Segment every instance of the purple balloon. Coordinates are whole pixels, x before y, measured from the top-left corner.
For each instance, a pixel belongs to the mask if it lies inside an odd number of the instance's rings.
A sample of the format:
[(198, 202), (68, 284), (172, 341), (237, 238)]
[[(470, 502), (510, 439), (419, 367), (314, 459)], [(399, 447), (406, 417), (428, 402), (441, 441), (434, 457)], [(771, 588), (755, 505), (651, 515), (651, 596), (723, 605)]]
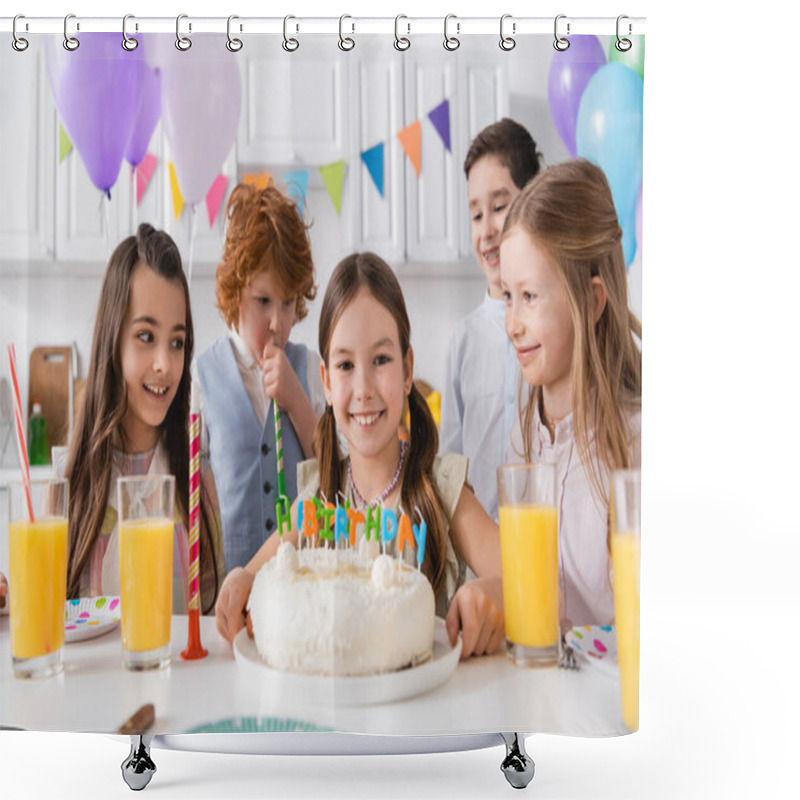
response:
[(227, 51), (224, 36), (195, 37), (192, 47), (187, 52), (179, 52), (173, 47), (165, 53), (161, 63), (162, 83), (162, 119), (181, 194), (188, 205), (196, 205), (202, 202), (231, 150), (237, 133), (241, 102), (241, 83), (237, 61), (238, 56)]
[(80, 45), (77, 50), (69, 52), (60, 47), (55, 38), (47, 53), (48, 72), (56, 106), (63, 124), (73, 144), (81, 156), (93, 184), (107, 194), (115, 182), (136, 120), (143, 75), (146, 65), (141, 46), (131, 53), (122, 49), (118, 33), (85, 33), (79, 35)]
[(160, 72), (146, 67), (143, 72), (141, 96), (134, 129), (125, 154), (126, 160), (134, 167), (138, 166), (145, 157), (150, 140), (161, 115), (161, 79)]
[(566, 51), (554, 51), (548, 78), (548, 96), (552, 117), (557, 130), (572, 157), (577, 155), (576, 135), (577, 115), (584, 89), (595, 72), (607, 62), (606, 55), (597, 37), (592, 35), (576, 35), (569, 38), (570, 46)]

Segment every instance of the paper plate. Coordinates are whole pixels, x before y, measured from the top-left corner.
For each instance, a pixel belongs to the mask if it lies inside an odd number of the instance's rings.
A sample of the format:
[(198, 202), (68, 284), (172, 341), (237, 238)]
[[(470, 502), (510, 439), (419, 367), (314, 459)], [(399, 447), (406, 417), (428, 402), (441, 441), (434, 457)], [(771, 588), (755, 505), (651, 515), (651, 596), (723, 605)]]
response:
[(589, 663), (600, 671), (617, 677), (618, 673), (616, 632), (614, 626), (581, 626), (573, 628), (566, 633), (566, 641), (583, 661)]
[(82, 641), (100, 636), (114, 629), (119, 625), (120, 617), (120, 598), (116, 596), (99, 596), (101, 597), (84, 598), (68, 600), (65, 605), (65, 642), (69, 643)]
[(454, 648), (450, 643), (443, 618), (435, 618), (434, 640), (432, 657), (418, 666), (378, 675), (331, 677), (284, 672), (274, 669), (261, 660), (253, 641), (243, 628), (235, 637), (233, 646), (235, 659), (239, 667), (262, 680), (274, 681), (280, 688), (282, 694), (303, 703), (328, 706), (333, 702), (340, 705), (355, 706), (373, 705), (403, 700), (431, 690), (443, 683), (450, 677), (458, 664), (461, 652), (461, 642), (460, 635)]
[(185, 732), (190, 734), (199, 733), (272, 733), (290, 732), (331, 732), (331, 729), (321, 728), (306, 722), (291, 719), (247, 717), (236, 717), (199, 725)]

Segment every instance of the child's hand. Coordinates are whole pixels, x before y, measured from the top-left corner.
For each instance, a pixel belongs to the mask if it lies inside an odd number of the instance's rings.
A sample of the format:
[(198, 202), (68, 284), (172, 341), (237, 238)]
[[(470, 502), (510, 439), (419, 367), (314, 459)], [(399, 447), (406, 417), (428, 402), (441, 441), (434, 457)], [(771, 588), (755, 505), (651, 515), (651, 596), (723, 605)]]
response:
[(304, 395), (302, 387), (283, 349), (275, 344), (268, 342), (264, 348), (261, 360), (261, 367), (263, 371), (263, 386), (266, 397), (272, 399), (279, 407), (288, 411), (293, 408), (295, 399), (299, 394)]
[(8, 590), (8, 586), (7, 581), (4, 574), (0, 571), (0, 609), (5, 608), (7, 602)]
[(215, 608), (217, 628), (221, 636), (231, 644), (236, 635), (245, 625), (245, 610), (254, 579), (248, 571), (240, 567), (236, 567), (228, 574), (223, 582)]
[(455, 645), (460, 627), (462, 636), (462, 660), (474, 655), (481, 655), (493, 653), (501, 649), (505, 638), (504, 617), (502, 609), (502, 581), (500, 577), (475, 579), (461, 586), (454, 596), (445, 621), (448, 634), (451, 644)]

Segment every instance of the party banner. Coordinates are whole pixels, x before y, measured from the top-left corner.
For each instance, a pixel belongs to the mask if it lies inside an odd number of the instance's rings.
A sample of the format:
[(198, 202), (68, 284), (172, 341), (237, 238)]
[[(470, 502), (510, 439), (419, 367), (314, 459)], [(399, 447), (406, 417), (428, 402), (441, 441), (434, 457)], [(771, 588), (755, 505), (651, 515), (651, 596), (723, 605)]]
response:
[[(35, 402), (34, 347), (74, 342), (71, 359), (53, 386), (69, 409), (69, 430), (47, 430), (62, 449), (10, 489), (0, 551), (6, 617), (0, 620), (0, 723), (44, 730), (167, 734), (319, 731), (416, 737), (513, 731), (613, 737), (638, 730), (644, 38), (619, 51), (615, 35), (570, 35), (567, 49), (553, 47), (553, 33), (519, 36), (513, 49), (497, 47), (497, 35), (471, 35), (449, 50), (440, 35), (418, 34), (405, 52), (387, 36), (357, 34), (354, 49), (341, 48), (336, 33), (303, 38), (293, 51), (274, 36), (247, 36), (238, 51), (222, 33), (193, 33), (189, 50), (176, 47), (174, 34), (139, 34), (135, 52), (120, 47), (120, 34), (78, 32), (78, 49), (64, 48), (61, 34), (32, 37), (26, 54), (2, 47), (2, 91), (14, 104), (2, 117), (2, 350), (14, 343), (20, 414), (9, 420), (23, 441)], [(2, 452), (3, 476), (27, 465), (14, 436)], [(69, 503), (53, 506), (56, 482), (68, 478)]]

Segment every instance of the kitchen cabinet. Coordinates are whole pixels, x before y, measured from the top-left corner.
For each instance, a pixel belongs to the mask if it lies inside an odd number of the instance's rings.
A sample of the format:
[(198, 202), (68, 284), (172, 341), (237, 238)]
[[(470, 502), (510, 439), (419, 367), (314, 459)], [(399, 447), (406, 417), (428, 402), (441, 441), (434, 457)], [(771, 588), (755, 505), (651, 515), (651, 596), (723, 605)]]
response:
[(31, 259), (52, 259), (54, 254), (53, 233), (53, 173), (55, 162), (55, 113), (44, 61), (40, 59), (23, 59), (13, 52), (3, 56), (0, 74), (0, 108), (5, 121), (0, 128), (0, 180), (4, 189), (0, 194), (0, 257), (3, 261), (23, 263)]

